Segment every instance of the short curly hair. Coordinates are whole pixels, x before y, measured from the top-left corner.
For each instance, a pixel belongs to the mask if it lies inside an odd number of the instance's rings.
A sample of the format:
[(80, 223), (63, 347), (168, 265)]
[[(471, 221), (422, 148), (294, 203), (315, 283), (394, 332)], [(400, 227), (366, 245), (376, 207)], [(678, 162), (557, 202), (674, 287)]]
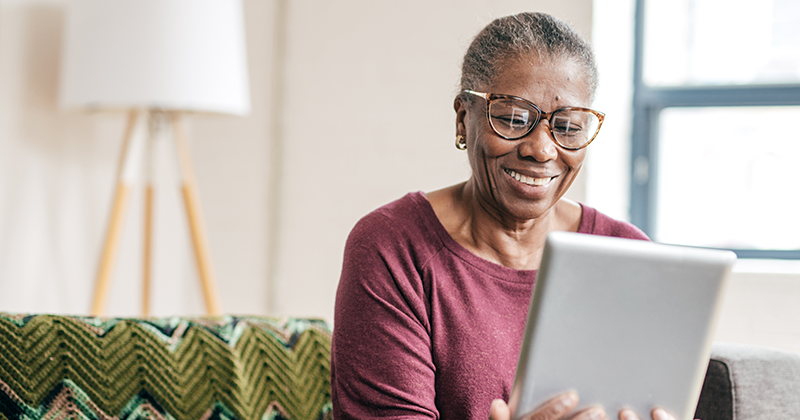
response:
[[(594, 99), (598, 77), (594, 54), (588, 42), (568, 24), (548, 14), (525, 12), (496, 19), (489, 24), (474, 38), (463, 58), (461, 82), (461, 90), (467, 89), (478, 90), (492, 83), (504, 64), (513, 60), (532, 54), (546, 55), (552, 58), (563, 58), (576, 60), (584, 69), (589, 85), (591, 98)], [(471, 101), (471, 95), (465, 95), (464, 100)]]

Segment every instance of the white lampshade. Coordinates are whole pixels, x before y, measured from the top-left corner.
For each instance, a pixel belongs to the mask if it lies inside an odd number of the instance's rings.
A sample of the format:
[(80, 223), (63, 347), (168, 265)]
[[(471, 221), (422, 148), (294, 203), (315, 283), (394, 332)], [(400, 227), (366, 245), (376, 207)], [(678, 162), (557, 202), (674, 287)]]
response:
[(242, 5), (240, 0), (71, 0), (68, 4), (61, 72), (60, 105), (67, 108), (78, 107), (123, 109), (136, 108), (212, 112), (242, 115), (249, 113), (250, 107)]

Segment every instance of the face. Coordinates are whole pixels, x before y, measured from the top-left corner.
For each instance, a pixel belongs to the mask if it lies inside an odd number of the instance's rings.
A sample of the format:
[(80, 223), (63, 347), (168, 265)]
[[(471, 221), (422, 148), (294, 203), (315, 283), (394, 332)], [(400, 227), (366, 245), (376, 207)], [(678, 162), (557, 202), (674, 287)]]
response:
[[(532, 132), (519, 140), (505, 140), (492, 130), (486, 115), (486, 100), (475, 96), (470, 106), (457, 99), (455, 105), (457, 116), (457, 134), (465, 136), (472, 173), (469, 183), (472, 183), (483, 206), (505, 221), (524, 221), (539, 218), (547, 214), (565, 193), (576, 178), (585, 158), (586, 150), (566, 150), (557, 145), (551, 137), (548, 127), (550, 122), (543, 119)], [(580, 65), (570, 60), (554, 60), (533, 58), (509, 62), (489, 86), (481, 87), (483, 92), (513, 95), (527, 99), (539, 106), (545, 112), (551, 112), (566, 106), (590, 107), (590, 88)]]

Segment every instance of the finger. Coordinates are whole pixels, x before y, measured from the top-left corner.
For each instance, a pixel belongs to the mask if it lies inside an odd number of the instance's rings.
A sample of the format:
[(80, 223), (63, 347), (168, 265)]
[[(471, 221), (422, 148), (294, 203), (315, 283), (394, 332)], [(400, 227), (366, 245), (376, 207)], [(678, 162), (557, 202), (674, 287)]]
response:
[(675, 420), (675, 418), (664, 410), (663, 408), (657, 407), (657, 408), (653, 409), (651, 413), (652, 419), (655, 420)]
[(569, 417), (569, 420), (609, 420), (603, 408), (599, 406), (594, 406), (582, 410), (574, 415)]
[(635, 414), (634, 410), (628, 409), (623, 409), (619, 412), (618, 416), (619, 420), (640, 420), (639, 416)]
[(494, 399), (491, 404), (489, 420), (511, 420), (511, 415), (510, 410), (507, 404), (501, 399)]
[(578, 396), (575, 392), (570, 391), (553, 398), (547, 401), (535, 409), (530, 415), (525, 418), (527, 420), (555, 420), (560, 419), (576, 407), (579, 401)]

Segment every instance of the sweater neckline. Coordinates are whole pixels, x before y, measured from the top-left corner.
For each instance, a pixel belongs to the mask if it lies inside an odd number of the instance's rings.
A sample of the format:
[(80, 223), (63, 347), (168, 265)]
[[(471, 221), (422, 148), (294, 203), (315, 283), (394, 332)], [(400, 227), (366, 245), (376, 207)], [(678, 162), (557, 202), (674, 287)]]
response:
[[(453, 238), (440, 221), (426, 195), (421, 191), (407, 194), (417, 204), (429, 226), (448, 250), (467, 263), (485, 273), (502, 280), (525, 283), (533, 283), (538, 270), (521, 270), (507, 267), (480, 257), (468, 250)], [(587, 208), (584, 204), (580, 203), (582, 210), (581, 221), (577, 232), (585, 233), (588, 227)]]

